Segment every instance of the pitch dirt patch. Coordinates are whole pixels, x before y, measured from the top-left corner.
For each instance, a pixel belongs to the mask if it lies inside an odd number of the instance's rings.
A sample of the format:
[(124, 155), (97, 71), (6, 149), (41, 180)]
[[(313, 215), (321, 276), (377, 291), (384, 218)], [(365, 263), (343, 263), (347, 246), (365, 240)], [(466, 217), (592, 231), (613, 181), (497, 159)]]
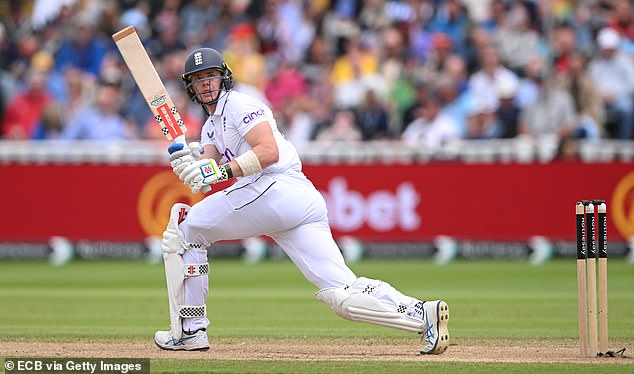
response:
[(478, 340), (456, 339), (445, 354), (437, 356), (423, 356), (416, 354), (416, 347), (411, 340), (397, 339), (374, 339), (318, 338), (276, 339), (257, 338), (241, 339), (217, 338), (213, 340), (211, 350), (203, 352), (170, 352), (159, 350), (152, 341), (142, 342), (114, 342), (110, 343), (98, 342), (0, 342), (0, 357), (73, 357), (203, 359), (224, 360), (353, 360), (400, 361), (479, 362), (554, 363), (607, 363), (634, 364), (634, 358), (630, 356), (633, 341), (610, 342), (615, 348), (627, 347), (626, 357), (602, 358), (578, 358), (578, 348), (575, 340), (548, 340), (544, 341), (532, 340)]

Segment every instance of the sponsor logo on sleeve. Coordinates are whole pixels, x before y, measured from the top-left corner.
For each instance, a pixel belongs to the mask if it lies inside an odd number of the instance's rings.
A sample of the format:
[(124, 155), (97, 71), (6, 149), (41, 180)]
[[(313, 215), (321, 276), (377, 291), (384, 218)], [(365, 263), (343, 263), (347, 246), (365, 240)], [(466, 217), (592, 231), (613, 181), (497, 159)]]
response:
[(259, 109), (259, 110), (252, 112), (246, 115), (242, 120), (242, 121), (244, 124), (248, 124), (255, 119), (264, 115), (264, 111), (263, 109)]

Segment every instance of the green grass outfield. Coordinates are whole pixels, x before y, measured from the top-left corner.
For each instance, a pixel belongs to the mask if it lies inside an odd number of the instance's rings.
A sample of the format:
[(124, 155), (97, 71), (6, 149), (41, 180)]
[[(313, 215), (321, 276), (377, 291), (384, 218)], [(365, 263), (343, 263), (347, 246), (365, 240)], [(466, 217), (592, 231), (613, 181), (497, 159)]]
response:
[[(138, 261), (77, 261), (63, 267), (53, 267), (44, 262), (6, 262), (0, 262), (0, 340), (1, 344), (74, 343), (106, 343), (115, 346), (120, 342), (150, 342), (155, 330), (169, 328), (163, 265), (151, 265)], [(544, 341), (544, 349), (553, 344), (575, 345), (577, 337), (577, 300), (576, 267), (574, 259), (558, 259), (540, 266), (532, 266), (526, 262), (504, 261), (460, 261), (444, 266), (434, 266), (430, 260), (365, 260), (350, 267), (359, 275), (386, 280), (402, 292), (424, 299), (442, 298), (449, 303), (451, 312), (450, 330), (453, 345), (481, 340), (484, 351), (488, 342), (509, 341), (519, 346), (525, 342)], [(416, 338), (405, 332), (342, 320), (314, 298), (315, 288), (305, 280), (290, 261), (270, 261), (255, 265), (247, 265), (235, 260), (216, 260), (211, 263), (211, 287), (207, 304), (209, 317), (212, 322), (210, 338), (213, 352), (215, 340), (229, 345), (243, 341), (268, 342), (314, 339), (336, 343), (348, 339), (373, 343), (382, 340), (399, 342)], [(275, 360), (235, 360), (183, 359), (187, 354), (175, 353), (175, 358), (152, 358), (152, 372), (262, 372), (361, 373), (378, 372), (401, 373), (437, 369), (441, 372), (473, 372), (632, 373), (634, 365), (631, 359), (604, 359), (606, 363), (545, 363), (451, 362), (451, 346), (446, 355), (449, 361), (436, 361), (422, 357), (418, 360), (368, 361), (361, 356), (356, 360), (283, 359)], [(610, 341), (627, 348), (626, 355), (631, 357), (634, 346), (634, 266), (621, 259), (609, 259), (609, 305)], [(16, 353), (32, 356), (38, 352), (25, 351)], [(412, 356), (416, 353), (413, 341)]]

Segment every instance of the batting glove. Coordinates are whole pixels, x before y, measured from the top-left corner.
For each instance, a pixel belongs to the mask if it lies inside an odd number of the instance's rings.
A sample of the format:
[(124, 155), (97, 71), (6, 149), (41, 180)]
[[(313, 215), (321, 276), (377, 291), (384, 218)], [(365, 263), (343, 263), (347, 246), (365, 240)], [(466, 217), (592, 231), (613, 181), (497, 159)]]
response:
[(194, 194), (205, 187), (218, 182), (229, 179), (227, 173), (224, 167), (219, 167), (213, 159), (201, 159), (203, 160), (196, 161), (188, 165), (181, 173), (179, 177), (183, 182), (189, 186)]
[(178, 176), (182, 180), (180, 177), (181, 173), (189, 166), (196, 161), (191, 148), (185, 145), (178, 143), (174, 143), (167, 149), (170, 154), (170, 164), (172, 167), (174, 174)]
[(192, 155), (195, 160), (200, 160), (202, 155), (204, 154), (204, 149), (200, 144), (199, 142), (189, 142), (187, 146), (190, 148)]

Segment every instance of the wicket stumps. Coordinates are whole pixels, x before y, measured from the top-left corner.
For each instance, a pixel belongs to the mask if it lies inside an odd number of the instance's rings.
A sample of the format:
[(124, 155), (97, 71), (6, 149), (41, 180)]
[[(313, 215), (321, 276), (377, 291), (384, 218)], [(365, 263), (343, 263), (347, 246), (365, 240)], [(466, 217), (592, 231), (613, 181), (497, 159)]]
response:
[[(604, 200), (583, 200), (576, 203), (575, 209), (576, 215), (576, 224), (578, 305), (579, 337), (580, 355), (593, 357), (604, 354), (608, 351), (608, 308), (607, 285), (607, 232), (606, 205)], [(598, 258), (599, 283), (598, 294), (599, 302), (597, 314), (597, 254), (595, 221), (595, 205), (598, 218), (598, 241), (599, 245)]]

